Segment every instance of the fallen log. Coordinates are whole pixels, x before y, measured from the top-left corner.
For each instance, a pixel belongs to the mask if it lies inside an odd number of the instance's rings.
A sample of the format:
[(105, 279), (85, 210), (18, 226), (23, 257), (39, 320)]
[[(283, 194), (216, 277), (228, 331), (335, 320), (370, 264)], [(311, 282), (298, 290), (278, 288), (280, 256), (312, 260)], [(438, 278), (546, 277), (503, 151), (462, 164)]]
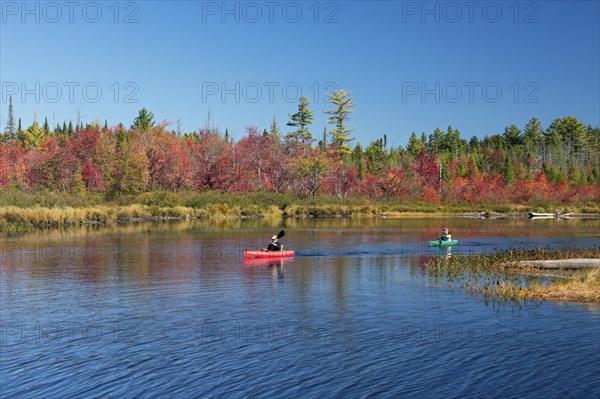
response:
[(508, 265), (512, 266), (537, 268), (540, 269), (568, 269), (572, 270), (587, 269), (600, 269), (600, 259), (562, 259), (560, 260), (545, 260), (523, 261), (512, 262)]

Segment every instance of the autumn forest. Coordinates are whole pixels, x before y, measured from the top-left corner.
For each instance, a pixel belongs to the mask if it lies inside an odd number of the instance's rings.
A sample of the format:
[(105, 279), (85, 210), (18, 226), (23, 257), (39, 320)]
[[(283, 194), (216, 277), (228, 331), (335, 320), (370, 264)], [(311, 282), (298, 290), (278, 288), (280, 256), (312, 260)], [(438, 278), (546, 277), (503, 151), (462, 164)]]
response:
[(5, 190), (60, 192), (77, 194), (100, 193), (107, 199), (137, 196), (149, 192), (207, 192), (237, 194), (264, 192), (280, 193), (298, 198), (328, 198), (332, 201), (352, 200), (439, 204), (517, 204), (564, 208), (585, 204), (596, 206), (600, 194), (599, 129), (571, 116), (557, 117), (546, 127), (534, 116), (524, 126), (508, 125), (503, 132), (467, 139), (453, 126), (424, 133), (413, 132), (405, 146), (389, 146), (389, 136), (383, 135), (363, 148), (356, 140), (362, 134), (351, 129), (355, 101), (347, 91), (337, 90), (330, 94), (329, 128), (317, 133), (312, 130), (313, 112), (307, 99), (301, 98), (295, 110), (281, 123), (274, 118), (269, 127), (248, 126), (245, 136), (236, 140), (230, 134), (210, 125), (193, 132), (182, 132), (167, 122), (157, 123), (152, 112), (143, 108), (129, 127), (122, 124), (67, 122), (53, 126), (35, 117), (31, 126), (23, 127), (20, 119), (16, 122), (11, 98), (7, 125), (0, 139), (0, 187)]

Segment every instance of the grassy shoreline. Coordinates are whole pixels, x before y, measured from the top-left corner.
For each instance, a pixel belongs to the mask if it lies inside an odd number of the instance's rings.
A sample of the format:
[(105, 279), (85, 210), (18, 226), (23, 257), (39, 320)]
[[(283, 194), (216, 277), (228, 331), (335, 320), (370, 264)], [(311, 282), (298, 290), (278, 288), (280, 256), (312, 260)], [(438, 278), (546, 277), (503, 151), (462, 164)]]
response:
[(101, 193), (73, 193), (37, 191), (33, 192), (10, 188), (0, 189), (0, 231), (22, 228), (45, 228), (75, 225), (102, 225), (130, 221), (205, 219), (216, 218), (313, 217), (440, 217), (482, 212), (521, 215), (528, 211), (538, 212), (564, 210), (572, 212), (600, 213), (600, 204), (595, 203), (566, 208), (551, 204), (461, 204), (443, 205), (428, 203), (403, 203), (397, 200), (387, 200), (371, 201), (359, 198), (351, 198), (343, 201), (328, 197), (298, 198), (285, 194), (262, 192), (244, 194), (223, 194), (215, 192), (149, 192), (136, 196), (123, 196), (109, 197)]
[[(0, 207), (0, 232), (16, 227), (47, 228), (77, 225), (104, 225), (123, 222), (233, 218), (252, 218), (275, 217), (285, 218), (338, 217), (432, 218), (464, 216), (468, 217), (471, 211), (458, 208), (434, 208), (420, 211), (417, 205), (414, 210), (405, 205), (350, 205), (336, 204), (314, 205), (290, 205), (282, 209), (276, 206), (261, 206), (257, 205), (245, 206), (232, 206), (222, 204), (210, 204), (201, 208), (181, 206), (165, 207), (137, 204), (118, 206), (104, 205), (78, 208), (68, 207), (38, 207), (24, 208), (13, 206)], [(505, 217), (525, 217), (525, 212), (504, 212)]]
[(449, 259), (443, 259), (437, 258), (429, 260), (425, 265), (428, 271), (435, 276), (461, 281), (461, 288), (467, 292), (482, 295), (486, 298), (490, 298), (519, 301), (529, 299), (571, 301), (600, 303), (600, 269), (569, 270), (563, 269), (557, 271), (553, 270), (550, 275), (536, 267), (524, 266), (520, 261), (543, 260), (586, 259), (600, 259), (600, 251), (591, 249), (584, 249), (552, 251), (541, 249), (534, 250), (511, 250), (499, 253), (468, 256), (456, 256)]

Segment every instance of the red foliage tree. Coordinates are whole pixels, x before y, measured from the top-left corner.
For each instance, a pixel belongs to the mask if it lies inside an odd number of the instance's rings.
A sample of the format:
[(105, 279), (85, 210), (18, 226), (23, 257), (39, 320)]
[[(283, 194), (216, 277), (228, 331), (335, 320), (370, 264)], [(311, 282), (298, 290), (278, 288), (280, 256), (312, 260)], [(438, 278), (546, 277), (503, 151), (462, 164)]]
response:
[(200, 191), (207, 189), (219, 191), (225, 191), (231, 186), (231, 179), (234, 174), (236, 160), (234, 150), (231, 144), (229, 143), (217, 133), (203, 130), (192, 135), (186, 139), (185, 150), (190, 158), (189, 165), (190, 174), (193, 188)]

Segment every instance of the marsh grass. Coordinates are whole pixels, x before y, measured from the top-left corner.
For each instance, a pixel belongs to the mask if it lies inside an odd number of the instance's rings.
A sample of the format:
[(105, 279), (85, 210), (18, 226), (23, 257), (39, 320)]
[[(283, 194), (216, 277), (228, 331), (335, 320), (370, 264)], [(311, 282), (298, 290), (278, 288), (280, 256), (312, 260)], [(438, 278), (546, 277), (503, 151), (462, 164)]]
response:
[[(9, 187), (0, 190), (0, 232), (24, 228), (45, 228), (69, 225), (104, 224), (128, 221), (186, 219), (286, 217), (291, 218), (316, 217), (435, 217), (460, 213), (483, 212), (517, 212), (522, 214), (526, 209), (525, 205), (483, 204), (460, 204), (442, 205), (422, 202), (404, 203), (391, 199), (348, 198), (343, 200), (331, 197), (320, 196), (301, 198), (286, 194), (269, 192), (237, 193), (220, 193), (212, 191), (201, 192), (185, 191), (175, 193), (162, 191), (148, 192), (138, 195), (119, 196), (114, 194), (91, 192), (75, 193), (43, 191), (29, 191)], [(529, 210), (554, 210), (541, 207)]]
[(471, 293), (481, 294), (488, 298), (492, 298), (517, 301), (526, 299), (565, 300), (587, 302), (600, 302), (600, 270), (596, 269), (571, 271), (572, 270), (559, 270), (550, 276), (536, 268), (523, 266), (515, 262), (521, 261), (589, 258), (596, 259), (600, 258), (600, 251), (592, 249), (586, 249), (554, 250), (541, 248), (532, 250), (510, 250), (498, 253), (469, 256), (455, 256), (449, 259), (439, 258), (429, 259), (425, 264), (428, 273), (437, 279), (445, 279), (451, 283), (459, 281), (462, 289)]

